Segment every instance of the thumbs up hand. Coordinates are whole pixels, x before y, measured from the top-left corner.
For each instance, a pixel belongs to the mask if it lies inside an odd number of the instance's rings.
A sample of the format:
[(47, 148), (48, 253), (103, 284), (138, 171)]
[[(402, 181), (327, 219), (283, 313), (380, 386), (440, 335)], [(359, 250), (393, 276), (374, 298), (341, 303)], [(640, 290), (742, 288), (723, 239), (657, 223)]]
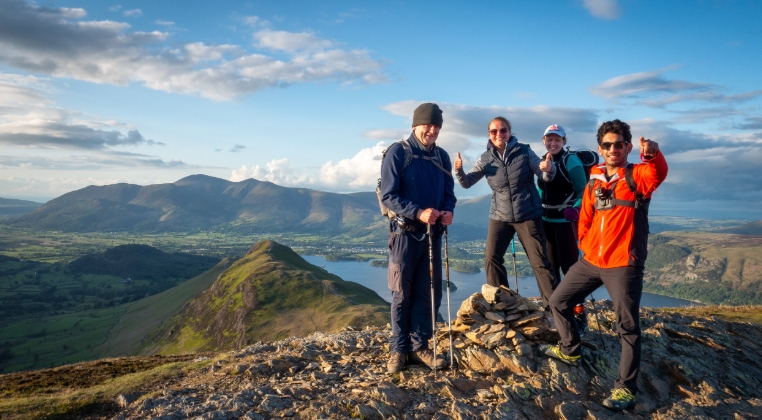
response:
[(657, 155), (659, 151), (659, 147), (658, 143), (653, 141), (649, 139), (644, 139), (644, 137), (640, 137), (640, 141), (641, 153), (645, 159), (650, 159)]
[(545, 172), (551, 172), (553, 165), (551, 152), (546, 154), (546, 159), (542, 160), (539, 165), (539, 167), (540, 171)]
[(462, 159), (460, 154), (461, 153), (457, 152), (457, 157), (454, 162), (454, 169), (457, 170), (461, 170), (463, 165)]

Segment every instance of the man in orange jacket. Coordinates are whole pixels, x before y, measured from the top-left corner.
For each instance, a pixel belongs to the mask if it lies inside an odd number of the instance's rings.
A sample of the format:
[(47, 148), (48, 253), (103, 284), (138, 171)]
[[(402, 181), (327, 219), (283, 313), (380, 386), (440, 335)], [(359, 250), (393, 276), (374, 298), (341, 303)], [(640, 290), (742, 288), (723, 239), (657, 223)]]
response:
[(648, 226), (647, 213), (651, 195), (667, 176), (667, 163), (656, 142), (640, 137), (641, 163), (633, 165), (626, 161), (633, 148), (630, 126), (619, 120), (602, 123), (597, 134), (598, 150), (606, 163), (592, 168), (589, 182), (583, 195), (578, 231), (579, 246), (584, 257), (571, 267), (550, 298), (550, 308), (561, 338), (560, 345), (542, 346), (542, 353), (572, 365), (577, 365), (581, 353), (579, 333), (573, 323), (574, 306), (603, 284), (609, 293), (616, 316), (616, 328), (622, 348), (618, 377), (610, 396), (603, 401), (604, 406), (617, 411), (634, 406), (641, 353), (641, 332), (639, 318), (639, 308), (642, 292), (644, 266), (647, 254)]

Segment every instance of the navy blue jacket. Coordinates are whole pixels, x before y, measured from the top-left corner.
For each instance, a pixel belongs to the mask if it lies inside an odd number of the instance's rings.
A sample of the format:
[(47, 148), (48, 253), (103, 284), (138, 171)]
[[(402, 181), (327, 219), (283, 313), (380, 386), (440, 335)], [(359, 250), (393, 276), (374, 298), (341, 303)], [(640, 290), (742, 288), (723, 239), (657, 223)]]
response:
[[(403, 147), (396, 142), (389, 150), (382, 163), (380, 190), (383, 204), (389, 209), (401, 216), (414, 221), (421, 229), (426, 226), (417, 220), (416, 216), (419, 210), (433, 208), (442, 211), (454, 211), (457, 199), (454, 194), (454, 179), (446, 174), (431, 162), (424, 159), (412, 159), (408, 167), (402, 172), (405, 159), (405, 153)], [(433, 158), (437, 155), (433, 146), (428, 152), (416, 138), (413, 132), (407, 140), (411, 147), (414, 154), (428, 156)], [(451, 173), (452, 165), (449, 156), (442, 148), (436, 146), (439, 150), (440, 164)], [(389, 225), (392, 232), (399, 232), (396, 222), (391, 220)]]

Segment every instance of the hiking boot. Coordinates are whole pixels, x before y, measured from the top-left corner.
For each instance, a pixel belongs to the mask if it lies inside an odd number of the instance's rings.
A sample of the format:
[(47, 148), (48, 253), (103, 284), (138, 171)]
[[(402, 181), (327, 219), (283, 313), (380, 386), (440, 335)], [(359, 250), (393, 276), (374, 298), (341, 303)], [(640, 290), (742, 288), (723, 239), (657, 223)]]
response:
[(540, 345), (539, 348), (540, 352), (547, 356), (560, 360), (565, 363), (573, 366), (577, 366), (582, 356), (572, 356), (563, 354), (560, 349), (560, 345)]
[(434, 358), (434, 354), (432, 350), (428, 349), (417, 351), (412, 351), (408, 356), (408, 360), (413, 363), (417, 363), (425, 365), (432, 369), (440, 369), (444, 368), (447, 364), (446, 360), (440, 357)]
[(615, 411), (621, 411), (631, 407), (635, 405), (635, 397), (628, 388), (614, 388), (611, 392), (611, 396), (603, 401), (603, 405), (608, 408)]
[(387, 363), (387, 369), (388, 373), (396, 373), (402, 371), (406, 363), (407, 355), (399, 352), (391, 352), (390, 358)]

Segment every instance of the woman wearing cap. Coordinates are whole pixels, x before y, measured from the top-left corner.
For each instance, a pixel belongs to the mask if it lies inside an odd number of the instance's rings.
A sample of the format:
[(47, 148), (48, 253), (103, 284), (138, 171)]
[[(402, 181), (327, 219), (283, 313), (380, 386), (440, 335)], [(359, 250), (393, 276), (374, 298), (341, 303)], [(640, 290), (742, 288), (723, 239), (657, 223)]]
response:
[(492, 201), (490, 211), (488, 233), (485, 250), (485, 271), (488, 284), (495, 286), (508, 286), (507, 271), (504, 265), (504, 255), (516, 232), (535, 273), (540, 293), (546, 307), (557, 282), (551, 271), (545, 247), (545, 234), (543, 229), (541, 200), (534, 181), (535, 174), (549, 183), (554, 177), (557, 170), (551, 159), (543, 160), (534, 153), (528, 145), (519, 143), (516, 137), (512, 135), (510, 122), (503, 117), (496, 117), (488, 125), (489, 139), (486, 150), (467, 174), (463, 170), (461, 157), (458, 152), (454, 165), (459, 183), (464, 188), (469, 188), (485, 176), (492, 191)]
[(550, 156), (558, 169), (558, 175), (548, 182), (540, 178), (538, 182), (538, 188), (542, 199), (543, 215), (543, 223), (546, 236), (546, 247), (554, 275), (557, 279), (561, 279), (561, 271), (565, 275), (570, 267), (577, 262), (579, 254), (576, 238), (576, 227), (582, 195), (587, 182), (587, 178), (581, 161), (576, 155), (565, 148), (566, 142), (566, 134), (564, 128), (558, 125), (551, 125), (544, 131), (543, 142), (548, 152), (545, 158)]

